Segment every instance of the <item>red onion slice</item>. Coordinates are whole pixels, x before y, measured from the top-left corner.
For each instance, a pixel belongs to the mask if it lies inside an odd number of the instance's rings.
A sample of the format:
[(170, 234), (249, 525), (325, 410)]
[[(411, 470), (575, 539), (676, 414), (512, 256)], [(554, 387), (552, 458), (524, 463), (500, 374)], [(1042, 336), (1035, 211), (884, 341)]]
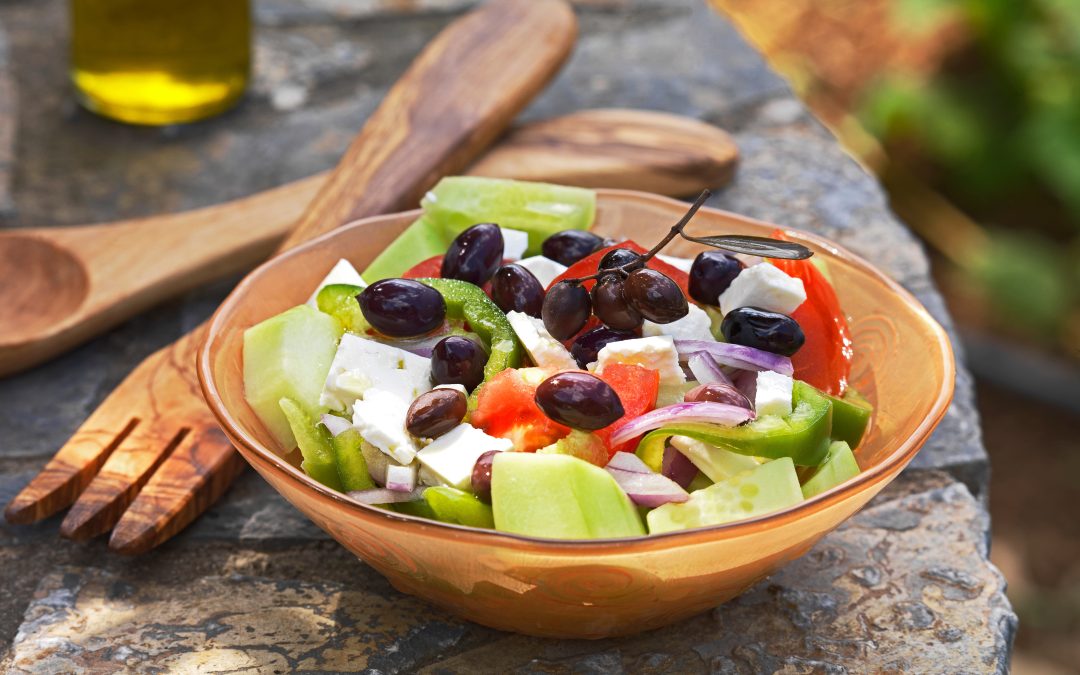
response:
[(753, 348), (735, 344), (700, 340), (683, 340), (677, 339), (674, 344), (681, 355), (687, 356), (702, 352), (709, 354), (718, 363), (723, 366), (729, 366), (737, 369), (758, 371), (768, 370), (791, 376), (794, 373), (790, 358), (780, 355)]
[(616, 469), (632, 473), (649, 474), (654, 473), (642, 460), (633, 453), (620, 451), (615, 453), (611, 458), (605, 468)]
[(353, 424), (347, 419), (328, 413), (321, 415), (320, 421), (328, 429), (332, 436), (336, 437), (348, 430), (353, 428)]
[(653, 410), (629, 421), (612, 434), (609, 442), (614, 446), (670, 423), (710, 423), (725, 426), (736, 426), (755, 418), (755, 413), (743, 408), (721, 403), (707, 402), (684, 402)]
[[(686, 502), (690, 495), (680, 486), (669, 478), (651, 471), (640, 459), (630, 453), (621, 452), (616, 454), (605, 468), (635, 504), (651, 508), (674, 502)], [(632, 470), (617, 468), (621, 466), (631, 466)]]
[(392, 464), (387, 467), (385, 489), (398, 492), (412, 492), (416, 488), (418, 472), (415, 464), (406, 466)]
[(377, 505), (406, 502), (418, 500), (422, 497), (425, 488), (421, 487), (408, 492), (397, 491), (383, 488), (377, 488), (365, 490), (348, 492), (347, 496), (360, 503), (371, 505)]
[(688, 366), (695, 379), (702, 385), (718, 383), (731, 385), (731, 379), (722, 371), (720, 366), (712, 355), (707, 352), (702, 351), (691, 354), (688, 359)]
[(670, 443), (666, 445), (662, 462), (662, 474), (675, 482), (685, 490), (697, 476), (699, 470), (692, 461)]

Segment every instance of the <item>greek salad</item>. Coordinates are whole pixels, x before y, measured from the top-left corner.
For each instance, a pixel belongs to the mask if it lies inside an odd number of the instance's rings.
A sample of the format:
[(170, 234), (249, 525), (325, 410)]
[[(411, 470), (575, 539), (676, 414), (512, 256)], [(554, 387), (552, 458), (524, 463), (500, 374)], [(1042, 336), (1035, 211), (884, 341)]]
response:
[[(781, 510), (837, 486), (860, 472), (854, 452), (870, 424), (872, 407), (847, 384), (853, 354), (848, 325), (824, 266), (809, 258), (812, 252), (776, 231), (770, 238), (733, 235), (691, 236), (685, 230), (707, 193), (676, 223), (657, 223), (655, 241), (610, 240), (591, 232), (596, 198), (588, 189), (469, 177), (443, 179), (422, 201), (423, 214), (360, 274), (345, 258), (331, 269), (307, 302), (253, 326), (243, 336), (244, 397), (285, 455), (294, 455), (309, 477), (360, 502), (434, 520), (530, 536), (565, 539), (613, 538), (661, 533), (726, 523)], [(664, 247), (679, 237), (705, 246), (694, 259), (668, 256)]]

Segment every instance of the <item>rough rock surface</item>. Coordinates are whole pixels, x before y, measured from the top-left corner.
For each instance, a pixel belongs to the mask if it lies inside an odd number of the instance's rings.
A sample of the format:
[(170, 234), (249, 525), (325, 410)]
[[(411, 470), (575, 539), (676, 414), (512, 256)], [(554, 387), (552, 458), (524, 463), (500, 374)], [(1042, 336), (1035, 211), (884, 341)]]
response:
[(130, 570), (62, 566), (42, 578), (13, 643), (11, 672), (110, 671), (130, 667), (167, 671), (195, 667), (220, 671), (409, 671), (423, 667), (427, 672), (935, 672), (945, 663), (952, 672), (1003, 672), (1006, 668), (1015, 620), (1002, 595), (1004, 580), (972, 553), (985, 554), (985, 514), (962, 484), (951, 485), (882, 501), (864, 510), (802, 558), (733, 602), (678, 625), (629, 638), (587, 642), (545, 640), (488, 631), (432, 611), (419, 602), (383, 588), (240, 573), (199, 577), (178, 593), (175, 581), (145, 580)]
[[(988, 469), (968, 374), (961, 368), (954, 405), (910, 470), (871, 507), (807, 556), (737, 600), (705, 616), (636, 639), (590, 643), (542, 641), (510, 636), (456, 621), (398, 593), (316, 529), (251, 472), (187, 532), (156, 552), (133, 560), (112, 556), (100, 541), (78, 546), (56, 537), (57, 518), (31, 527), (0, 526), (0, 644), (9, 645), (7, 664), (40, 672), (65, 671), (80, 665), (102, 671), (126, 667), (211, 670), (291, 668), (400, 671), (428, 666), (435, 670), (597, 671), (908, 670), (1000, 671), (1006, 669), (1015, 619), (1004, 598), (1001, 579), (986, 559), (987, 517), (982, 506)], [(14, 216), (0, 208), (3, 226), (83, 223), (183, 209), (237, 197), (327, 168), (413, 55), (467, 0), (425, 0), (421, 2), (257, 1), (256, 77), (245, 101), (235, 111), (201, 124), (161, 129), (127, 127), (94, 117), (73, 104), (66, 81), (66, 2), (43, 0), (0, 4), (0, 198), (9, 172)], [(562, 74), (524, 115), (534, 119), (585, 107), (620, 106), (665, 110), (699, 117), (731, 130), (744, 157), (735, 181), (712, 200), (724, 208), (829, 235), (878, 264), (913, 291), (944, 324), (950, 325), (918, 244), (889, 211), (879, 186), (836, 143), (727, 23), (696, 0), (594, 0), (578, 3), (581, 33), (576, 53)], [(0, 383), (0, 499), (16, 493), (119, 380), (146, 355), (206, 318), (236, 280), (225, 280), (147, 313), (56, 361)], [(5, 161), (4, 128), (18, 129), (17, 162)], [(17, 110), (3, 94), (5, 83), (19, 96)]]

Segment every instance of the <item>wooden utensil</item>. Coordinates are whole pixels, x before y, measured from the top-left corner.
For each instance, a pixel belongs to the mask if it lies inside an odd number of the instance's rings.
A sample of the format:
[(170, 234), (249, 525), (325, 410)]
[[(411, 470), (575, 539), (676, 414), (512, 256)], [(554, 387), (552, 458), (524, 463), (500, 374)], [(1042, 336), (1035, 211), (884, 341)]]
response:
[[(564, 0), (495, 0), (453, 22), (428, 45), (382, 100), (282, 245), (281, 251), (365, 215), (389, 212), (413, 204), (442, 175), (460, 171), (503, 131), (514, 117), (555, 74), (569, 53), (576, 35), (576, 17)], [(83, 540), (113, 530), (109, 547), (125, 553), (143, 552), (174, 535), (219, 497), (243, 465), (204, 403), (195, 372), (195, 355), (205, 327), (201, 327), (146, 359), (119, 385), (48, 464), (6, 508), (8, 521), (22, 524), (43, 518), (75, 501), (60, 527), (63, 536)]]
[[(192, 211), (103, 224), (67, 227), (23, 229), (0, 233), (0, 320), (0, 377), (26, 369), (58, 354), (168, 298), (225, 275), (248, 269), (273, 251), (326, 180), (327, 172), (234, 201)], [(666, 113), (612, 109), (583, 111), (522, 126), (512, 131), (468, 170), (469, 174), (536, 180), (590, 187), (638, 189), (680, 197), (727, 183), (733, 173), (739, 152), (727, 132), (697, 120)]]

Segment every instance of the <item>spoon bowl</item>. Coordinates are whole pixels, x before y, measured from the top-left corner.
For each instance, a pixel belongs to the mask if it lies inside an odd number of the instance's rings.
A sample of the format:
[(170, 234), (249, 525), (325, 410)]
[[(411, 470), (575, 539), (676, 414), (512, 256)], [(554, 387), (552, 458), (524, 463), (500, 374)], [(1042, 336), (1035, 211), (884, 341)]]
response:
[(19, 270), (19, 277), (0, 284), (0, 325), (5, 327), (0, 336), (0, 353), (20, 348), (43, 334), (58, 330), (76, 312), (88, 294), (89, 280), (85, 267), (75, 255), (55, 242), (16, 232), (12, 233), (0, 233), (0, 270)]

